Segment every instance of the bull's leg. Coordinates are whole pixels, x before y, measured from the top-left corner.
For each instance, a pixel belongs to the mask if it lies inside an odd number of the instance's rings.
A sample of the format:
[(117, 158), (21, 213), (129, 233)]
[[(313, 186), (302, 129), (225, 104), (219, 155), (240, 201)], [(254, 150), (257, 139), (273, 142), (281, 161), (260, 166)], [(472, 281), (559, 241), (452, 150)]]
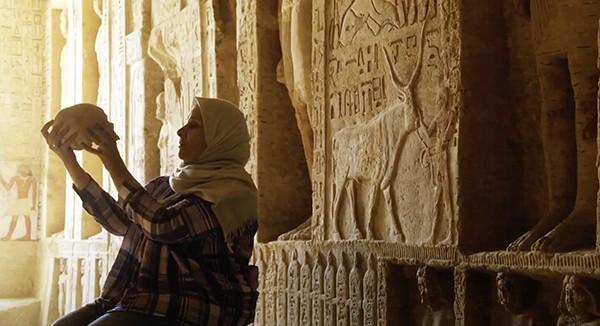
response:
[(356, 193), (356, 188), (355, 184), (357, 183), (354, 179), (350, 179), (346, 184), (346, 190), (348, 197), (349, 201), (350, 213), (354, 229), (352, 237), (354, 239), (360, 239), (365, 238), (361, 231), (359, 225), (357, 216)]
[(379, 194), (380, 188), (376, 185), (374, 185), (370, 195), (367, 210), (368, 214), (366, 217), (365, 227), (366, 229), (366, 239), (374, 239), (373, 225), (373, 219), (375, 215), (378, 201)]
[(347, 179), (345, 177), (342, 179), (337, 179), (334, 184), (334, 189), (332, 207), (331, 223), (332, 225), (332, 234), (331, 236), (333, 240), (340, 240), (341, 238), (339, 223), (340, 208), (342, 197), (342, 192), (344, 191)]
[(383, 190), (384, 197), (386, 206), (392, 218), (393, 223), (392, 224), (393, 227), (392, 234), (396, 241), (401, 242), (405, 242), (405, 236), (402, 230), (402, 226), (396, 213), (394, 202), (394, 198), (391, 185), (387, 185)]

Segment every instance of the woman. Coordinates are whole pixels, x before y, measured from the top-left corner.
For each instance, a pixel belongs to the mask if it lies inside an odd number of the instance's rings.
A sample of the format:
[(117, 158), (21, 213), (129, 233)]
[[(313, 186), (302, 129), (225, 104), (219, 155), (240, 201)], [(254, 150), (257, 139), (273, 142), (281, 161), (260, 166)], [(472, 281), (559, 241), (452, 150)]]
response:
[(118, 202), (102, 189), (79, 165), (67, 140), (61, 141), (69, 128), (48, 122), (41, 130), (51, 149), (60, 157), (73, 180), (75, 190), (81, 197), (85, 208), (107, 231), (124, 237), (120, 251), (104, 285), (101, 298), (57, 320), (54, 325), (187, 325), (242, 325), (252, 322), (257, 296), (257, 268), (248, 264), (257, 227), (256, 189), (244, 166), (249, 157), (249, 136), (244, 117), (233, 104), (219, 99), (196, 98), (194, 107), (186, 123), (177, 133), (180, 138), (179, 155), (183, 162), (170, 177), (158, 177), (143, 187), (129, 173), (109, 132), (100, 127), (90, 132), (98, 148), (85, 148), (98, 156), (108, 171), (119, 193)]

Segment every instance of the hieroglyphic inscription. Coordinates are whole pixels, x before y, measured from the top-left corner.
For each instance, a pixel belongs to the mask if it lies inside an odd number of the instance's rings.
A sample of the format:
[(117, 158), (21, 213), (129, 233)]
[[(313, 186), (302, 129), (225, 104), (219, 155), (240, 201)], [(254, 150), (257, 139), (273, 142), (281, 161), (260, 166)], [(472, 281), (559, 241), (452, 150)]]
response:
[[(125, 5), (125, 0), (114, 0), (106, 3), (110, 6), (110, 65), (110, 108), (108, 111), (109, 120), (113, 122), (115, 132), (122, 138), (126, 138), (127, 114), (127, 101), (128, 97), (126, 55)], [(122, 154), (126, 156), (126, 143), (122, 141), (117, 143)]]
[(37, 133), (32, 131), (39, 130), (41, 126), (45, 100), (44, 83), (44, 57), (45, 53), (44, 34), (46, 22), (44, 18), (45, 5), (38, 1), (3, 1), (0, 17), (0, 75), (0, 106), (3, 116), (3, 127), (0, 131), (0, 138), (11, 142), (0, 145), (0, 156), (5, 160), (16, 160), (27, 161), (37, 172), (40, 161), (39, 154), (42, 148), (42, 141)]
[(312, 325), (317, 326), (323, 325), (323, 303), (324, 305), (323, 299), (324, 291), (323, 268), (321, 264), (320, 254), (317, 251), (314, 261), (314, 265), (312, 271), (312, 283), (311, 287), (312, 299)]
[(256, 181), (256, 134), (255, 136), (256, 113), (254, 109), (256, 105), (257, 75), (258, 68), (257, 59), (258, 52), (256, 38), (256, 2), (247, 0), (237, 4), (237, 15), (238, 19), (237, 30), (238, 40), (237, 49), (238, 85), (240, 97), (239, 102), (239, 108), (245, 115), (251, 139), (251, 151), (250, 158), (246, 167), (252, 174)]
[(325, 48), (325, 0), (313, 0), (313, 16), (312, 27), (313, 39), (311, 59), (312, 72), (311, 79), (313, 101), (311, 101), (311, 106), (308, 111), (312, 115), (308, 118), (313, 122), (313, 140), (314, 144), (313, 157), (312, 185), (313, 193), (313, 213), (312, 226), (313, 232), (312, 239), (317, 240), (321, 240), (325, 239), (325, 204), (326, 199), (325, 178), (325, 145), (326, 141), (325, 126), (325, 73), (326, 69)]

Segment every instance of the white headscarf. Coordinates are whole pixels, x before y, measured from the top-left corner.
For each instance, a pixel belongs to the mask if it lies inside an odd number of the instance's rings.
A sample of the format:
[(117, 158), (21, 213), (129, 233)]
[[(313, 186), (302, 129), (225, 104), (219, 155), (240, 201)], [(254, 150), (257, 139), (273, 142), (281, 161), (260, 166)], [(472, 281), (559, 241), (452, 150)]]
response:
[(229, 248), (233, 251), (235, 239), (245, 228), (254, 224), (257, 219), (257, 191), (251, 176), (244, 168), (250, 154), (250, 139), (245, 119), (242, 113), (234, 104), (221, 99), (196, 97), (194, 106), (200, 108), (206, 141), (206, 149), (191, 163), (182, 163), (170, 177), (169, 181), (172, 188), (177, 194), (193, 194), (214, 204), (212, 209), (220, 223)]

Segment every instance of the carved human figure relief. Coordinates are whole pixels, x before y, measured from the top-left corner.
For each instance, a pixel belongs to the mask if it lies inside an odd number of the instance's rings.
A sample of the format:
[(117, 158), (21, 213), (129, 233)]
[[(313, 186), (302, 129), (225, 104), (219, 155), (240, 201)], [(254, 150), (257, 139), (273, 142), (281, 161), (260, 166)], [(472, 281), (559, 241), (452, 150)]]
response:
[(375, 326), (377, 323), (377, 314), (376, 310), (377, 302), (377, 271), (375, 270), (376, 262), (375, 255), (371, 253), (368, 258), (366, 270), (362, 282), (363, 288), (362, 292), (363, 294), (363, 326)]
[(539, 285), (537, 281), (521, 275), (499, 272), (496, 277), (497, 300), (503, 307), (508, 314), (502, 316), (501, 321), (501, 325), (512, 326), (541, 326), (549, 324), (549, 317), (547, 312), (538, 301), (538, 293)]
[(337, 266), (336, 279), (336, 303), (337, 311), (336, 316), (337, 326), (348, 326), (349, 321), (348, 302), (349, 297), (348, 294), (348, 272), (345, 263), (344, 255), (340, 254)]
[(311, 294), (312, 286), (311, 277), (310, 258), (309, 254), (305, 251), (303, 251), (303, 256), (304, 258), (300, 270), (300, 321), (301, 325), (310, 325), (311, 321)]
[(288, 297), (287, 292), (287, 281), (288, 283), (287, 275), (288, 271), (287, 266), (284, 260), (284, 253), (283, 251), (278, 255), (277, 270), (277, 304), (276, 317), (277, 323), (282, 325), (287, 323), (287, 307), (288, 309), (287, 302)]
[(266, 287), (266, 277), (265, 273), (266, 271), (266, 267), (261, 250), (254, 250), (251, 261), (250, 263), (256, 265), (259, 271), (259, 284), (258, 288), (259, 294), (256, 305), (255, 314), (255, 322), (259, 324), (264, 324), (264, 316), (265, 308), (264, 310), (265, 300), (265, 295), (264, 290)]
[(175, 167), (174, 161), (175, 163), (176, 152), (173, 152), (175, 143), (172, 139), (172, 135), (174, 134), (173, 129), (167, 116), (165, 104), (165, 95), (162, 91), (156, 98), (156, 118), (161, 122), (161, 126), (157, 143), (160, 154), (160, 160), (161, 174), (170, 173), (167, 171), (173, 171)]
[(600, 14), (600, 1), (544, 0), (521, 0), (516, 2), (521, 13), (531, 22), (541, 99), (541, 128), (548, 199), (547, 213), (540, 217), (536, 225), (509, 246), (510, 250), (525, 250), (560, 251), (593, 246), (595, 241), (596, 195), (598, 188), (598, 173), (595, 165), (597, 153), (597, 110), (598, 72), (596, 65), (598, 56), (597, 43), (598, 18)]
[(108, 23), (105, 18), (105, 14), (106, 6), (105, 0), (94, 0), (93, 5), (94, 11), (99, 18), (101, 22), (97, 32), (95, 43), (95, 50), (97, 59), (99, 79), (98, 82), (98, 93), (96, 103), (99, 107), (108, 108), (110, 102), (108, 89), (109, 91), (110, 84), (107, 77), (110, 70), (108, 64), (109, 63), (107, 46), (108, 42)]
[(288, 308), (287, 325), (292, 326), (297, 326), (299, 319), (299, 298), (300, 283), (299, 272), (300, 266), (298, 262), (297, 252), (296, 250), (292, 250), (290, 262), (288, 268), (288, 278), (287, 276), (288, 284), (287, 288), (288, 300)]
[(376, 299), (377, 321), (377, 325), (380, 326), (387, 325), (387, 301), (388, 291), (387, 293), (388, 285), (387, 280), (388, 266), (383, 262), (377, 264), (377, 290)]
[(349, 278), (349, 294), (350, 300), (349, 304), (350, 314), (350, 325), (362, 325), (363, 320), (362, 317), (362, 280), (360, 274), (360, 257), (358, 253), (355, 253), (352, 267), (350, 271)]
[(561, 314), (559, 317), (557, 326), (596, 326), (600, 325), (600, 307), (597, 299), (600, 293), (600, 280), (574, 275), (568, 275), (564, 277), (560, 300), (558, 307)]
[(336, 278), (335, 259), (332, 252), (330, 252), (327, 257), (327, 264), (325, 269), (324, 280), (324, 325), (334, 325), (337, 319), (336, 316), (336, 301)]
[(268, 258), (267, 256), (268, 265), (266, 271), (266, 288), (263, 294), (265, 297), (265, 319), (266, 325), (276, 325), (276, 311), (275, 313), (276, 306), (277, 284), (277, 268), (275, 254), (274, 252), (268, 251)]
[(311, 288), (312, 298), (312, 325), (319, 326), (323, 325), (324, 321), (323, 315), (324, 307), (324, 302), (323, 298), (324, 294), (324, 277), (323, 273), (324, 271), (321, 262), (320, 254), (318, 252), (315, 258), (314, 265), (312, 271), (312, 284)]
[(66, 259), (60, 258), (59, 261), (59, 269), (60, 271), (58, 277), (58, 300), (57, 298), (58, 314), (60, 317), (65, 315), (66, 302), (67, 284), (68, 276), (66, 266)]
[(106, 262), (104, 258), (100, 258), (98, 259), (97, 260), (97, 271), (99, 275), (99, 283), (98, 281), (99, 286), (98, 293), (101, 293), (106, 281), (108, 274)]
[(14, 240), (33, 240), (32, 233), (33, 229), (37, 224), (38, 188), (36, 179), (33, 175), (31, 168), (28, 164), (21, 163), (17, 166), (16, 173), (6, 180), (0, 174), (0, 184), (6, 192), (7, 206), (6, 210), (4, 214), (10, 217), (10, 224), (7, 232), (0, 240), (12, 240), (19, 220), (22, 218), (24, 222), (25, 234), (21, 237)]
[(90, 294), (90, 269), (86, 259), (80, 259), (80, 274), (81, 302), (83, 304), (87, 304), (93, 300), (93, 294)]
[(453, 299), (452, 280), (447, 278), (447, 276), (436, 270), (428, 266), (422, 266), (417, 271), (417, 285), (421, 304), (425, 305), (427, 310), (421, 322), (421, 326), (453, 326), (455, 321), (453, 309)]

